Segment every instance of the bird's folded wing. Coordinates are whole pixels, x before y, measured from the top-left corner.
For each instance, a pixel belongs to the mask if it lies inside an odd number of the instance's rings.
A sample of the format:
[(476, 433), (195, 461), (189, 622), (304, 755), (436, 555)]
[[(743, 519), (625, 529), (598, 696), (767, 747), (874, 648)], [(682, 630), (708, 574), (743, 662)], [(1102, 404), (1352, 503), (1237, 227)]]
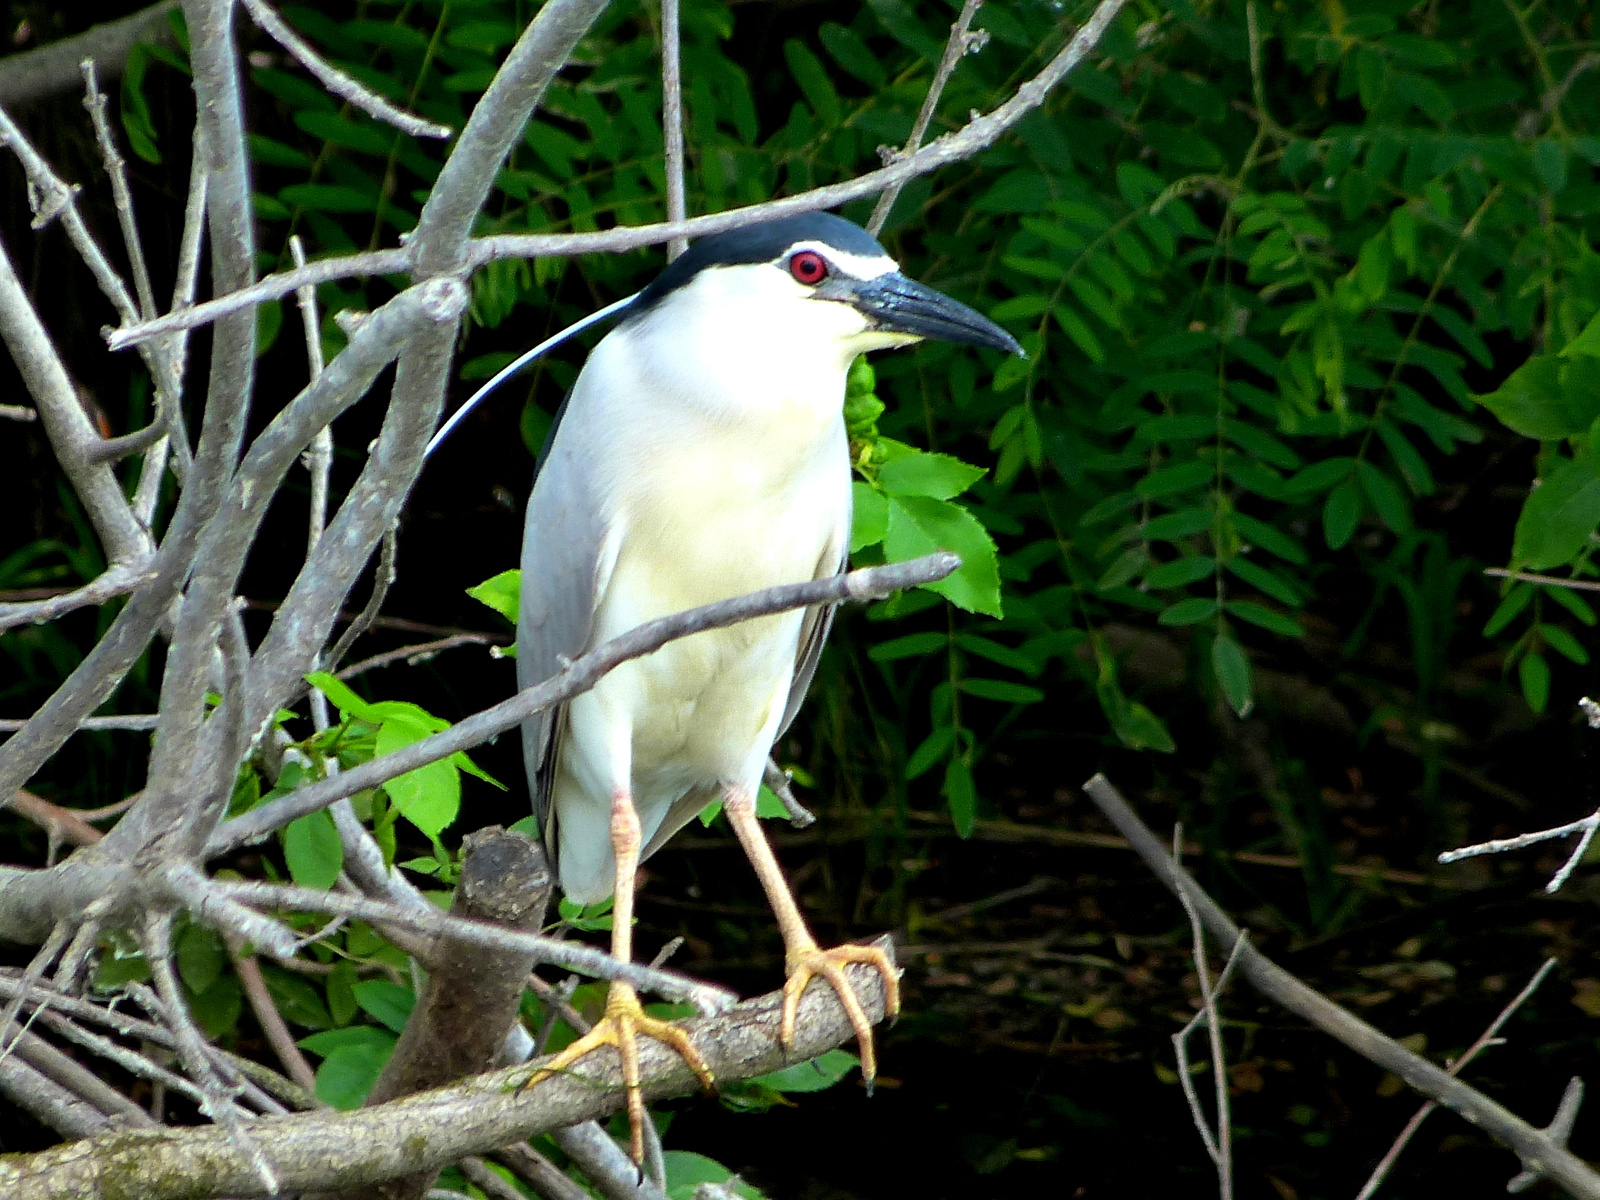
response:
[[(553, 676), (570, 660), (589, 650), (598, 596), (604, 585), (609, 537), (602, 506), (590, 492), (590, 479), (568, 447), (550, 441), (528, 507), (524, 533), (517, 649), (518, 687), (525, 688)], [(565, 705), (544, 710), (523, 724), (523, 742), (530, 797), (552, 866), (557, 865), (551, 794)]]

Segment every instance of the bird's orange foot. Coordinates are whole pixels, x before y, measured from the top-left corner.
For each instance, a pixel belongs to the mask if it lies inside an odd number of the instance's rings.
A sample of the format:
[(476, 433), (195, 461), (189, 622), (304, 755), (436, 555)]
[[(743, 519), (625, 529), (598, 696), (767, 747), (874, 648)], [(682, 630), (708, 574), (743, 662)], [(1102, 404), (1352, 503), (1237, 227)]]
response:
[(555, 1074), (567, 1071), (575, 1062), (601, 1046), (612, 1045), (618, 1052), (626, 1095), (631, 1135), (630, 1152), (635, 1164), (642, 1164), (644, 1158), (643, 1129), (648, 1117), (642, 1095), (637, 1039), (641, 1036), (649, 1037), (669, 1047), (683, 1059), (708, 1091), (714, 1087), (713, 1076), (703, 1057), (684, 1031), (675, 1024), (646, 1014), (632, 988), (625, 984), (613, 983), (602, 1019), (592, 1028), (528, 1077), (518, 1090), (525, 1090)]
[(825, 951), (814, 945), (791, 952), (780, 1026), (780, 1039), (785, 1049), (792, 1048), (799, 1001), (812, 979), (819, 976), (832, 987), (846, 1011), (857, 1038), (863, 1080), (870, 1093), (876, 1073), (876, 1058), (872, 1028), (844, 969), (850, 963), (863, 963), (877, 969), (884, 983), (886, 1014), (892, 1018), (899, 1014), (899, 971), (888, 953), (880, 947), (846, 943)]

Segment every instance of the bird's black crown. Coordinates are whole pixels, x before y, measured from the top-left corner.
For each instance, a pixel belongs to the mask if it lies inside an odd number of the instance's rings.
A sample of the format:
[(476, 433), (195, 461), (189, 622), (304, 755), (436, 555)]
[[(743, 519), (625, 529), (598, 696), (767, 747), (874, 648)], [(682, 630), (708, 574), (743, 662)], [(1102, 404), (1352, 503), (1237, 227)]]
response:
[(887, 253), (874, 237), (858, 225), (830, 213), (812, 212), (747, 226), (702, 238), (694, 243), (642, 291), (628, 310), (629, 314), (643, 312), (689, 282), (701, 271), (709, 267), (772, 262), (793, 244), (807, 241), (816, 242), (856, 256), (879, 257)]

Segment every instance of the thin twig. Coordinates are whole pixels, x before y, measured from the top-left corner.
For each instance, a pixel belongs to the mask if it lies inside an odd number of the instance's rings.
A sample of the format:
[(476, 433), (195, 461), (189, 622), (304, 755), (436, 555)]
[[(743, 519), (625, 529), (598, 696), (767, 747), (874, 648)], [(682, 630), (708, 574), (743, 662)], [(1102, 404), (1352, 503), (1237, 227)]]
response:
[(38, 418), (37, 410), (27, 406), (0, 404), (0, 419), (4, 419), (27, 423), (35, 422)]
[(190, 886), (203, 887), (208, 896), (243, 905), (391, 923), (433, 936), (480, 945), (498, 950), (532, 954), (541, 961), (603, 979), (617, 979), (708, 1013), (724, 1012), (736, 998), (724, 989), (692, 980), (673, 972), (657, 971), (638, 964), (623, 963), (592, 947), (442, 913), (430, 906), (394, 903), (285, 885), (215, 880)]
[[(909, 157), (919, 149), (929, 127), (943, 91), (963, 56), (981, 51), (989, 36), (986, 31), (969, 32), (971, 23), (984, 0), (966, 0), (951, 30), (940, 62), (904, 148), (897, 152), (885, 148), (879, 149), (886, 165)], [(880, 232), (903, 188), (904, 182), (887, 187), (881, 195), (866, 226), (867, 230), (875, 236)]]
[(505, 645), (509, 639), (498, 635), (467, 633), (454, 635), (429, 642), (405, 646), (358, 662), (337, 672), (335, 677), (344, 680), (403, 661), (408, 666), (418, 665), (447, 650), (468, 645)]
[(428, 138), (450, 138), (454, 132), (450, 127), (404, 112), (325, 61), (263, 0), (241, 0), (253, 21), (288, 52), (329, 91), (374, 118), (415, 137)]
[[(132, 714), (124, 716), (90, 717), (78, 724), (77, 731), (84, 732), (126, 731), (133, 732), (148, 732), (156, 727), (160, 717), (154, 714)], [(0, 719), (0, 733), (16, 732), (26, 725), (28, 719), (22, 718)]]
[(1508, 838), (1491, 840), (1440, 853), (1436, 860), (1442, 864), (1449, 864), (1469, 858), (1518, 850), (1539, 843), (1580, 833), (1581, 837), (1562, 866), (1545, 887), (1546, 892), (1552, 894), (1559, 891), (1579, 865), (1600, 828), (1600, 809), (1588, 816), (1561, 826), (1518, 835)]
[(336, 670), (355, 642), (366, 633), (380, 613), (388, 591), (395, 579), (398, 541), (398, 527), (392, 525), (383, 536), (379, 562), (374, 576), (373, 589), (364, 608), (347, 627), (325, 659), (325, 669)]
[(258, 961), (253, 954), (247, 954), (236, 939), (228, 942), (229, 954), (246, 999), (271, 1047), (290, 1077), (309, 1094), (314, 1095), (316, 1086), (315, 1074), (285, 1023), (267, 987)]
[(1544, 574), (1509, 570), (1501, 568), (1485, 568), (1483, 574), (1495, 577), (1573, 590), (1600, 591), (1600, 581), (1571, 579)]
[[(661, 20), (664, 147), (667, 213), (667, 222), (682, 222), (687, 216), (685, 188), (685, 151), (683, 121), (681, 63), (681, 36), (679, 0), (661, 0)], [(667, 242), (667, 258), (670, 263), (687, 249), (687, 238), (677, 236)]]
[[(1456, 1076), (1483, 1050), (1505, 1042), (1498, 1036), (1501, 1029), (1511, 1017), (1534, 993), (1557, 964), (1557, 959), (1546, 960), (1527, 984), (1501, 1011), (1491, 1024), (1462, 1055), (1447, 1065), (1448, 1074)], [(1355, 1200), (1370, 1200), (1409, 1142), (1424, 1121), (1439, 1105), (1429, 1100), (1421, 1106), (1404, 1127), (1389, 1150), (1377, 1165), (1357, 1196)]]

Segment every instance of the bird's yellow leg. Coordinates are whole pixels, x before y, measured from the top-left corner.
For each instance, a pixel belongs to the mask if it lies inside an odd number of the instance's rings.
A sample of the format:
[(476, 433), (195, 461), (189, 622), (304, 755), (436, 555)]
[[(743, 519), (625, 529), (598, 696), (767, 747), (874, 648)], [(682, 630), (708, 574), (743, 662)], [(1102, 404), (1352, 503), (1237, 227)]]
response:
[(786, 1049), (792, 1046), (798, 1002), (813, 977), (820, 976), (834, 989), (850, 1020), (858, 1041), (863, 1079), (870, 1090), (877, 1071), (872, 1028), (843, 968), (850, 963), (865, 963), (877, 969), (883, 980), (887, 1013), (894, 1017), (899, 1011), (899, 972), (889, 955), (880, 947), (846, 944), (827, 950), (820, 949), (808, 928), (757, 817), (754, 792), (742, 787), (730, 787), (725, 794), (724, 809), (745, 853), (759, 877), (785, 941), (787, 974), (779, 1035)]
[[(563, 1070), (601, 1045), (613, 1046), (619, 1055), (630, 1123), (630, 1153), (635, 1163), (643, 1164), (643, 1127), (649, 1119), (642, 1096), (637, 1038), (643, 1034), (670, 1047), (684, 1059), (706, 1089), (713, 1088), (714, 1079), (705, 1061), (683, 1030), (671, 1023), (645, 1014), (633, 986), (619, 980), (611, 983), (603, 1018), (590, 1030), (529, 1077), (523, 1087), (530, 1087)], [(638, 819), (629, 794), (620, 791), (612, 800), (611, 833), (616, 862), (611, 955), (619, 961), (631, 962), (634, 896), (641, 841)]]

